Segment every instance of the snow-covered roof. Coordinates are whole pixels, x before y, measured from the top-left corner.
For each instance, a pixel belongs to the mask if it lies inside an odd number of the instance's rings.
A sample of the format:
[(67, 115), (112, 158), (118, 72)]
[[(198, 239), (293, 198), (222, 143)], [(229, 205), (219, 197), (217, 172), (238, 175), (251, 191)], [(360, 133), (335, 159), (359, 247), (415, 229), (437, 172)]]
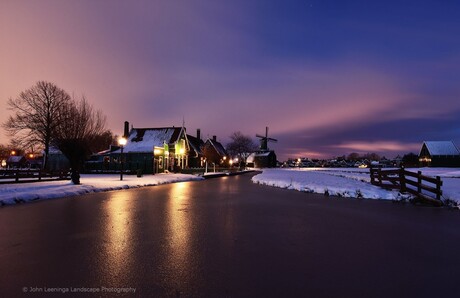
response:
[(187, 135), (187, 138), (189, 142), (190, 147), (194, 150), (196, 154), (202, 154), (202, 148), (204, 144), (204, 143), (202, 140), (190, 135)]
[[(49, 154), (52, 155), (50, 154), (55, 154), (59, 155), (63, 153), (58, 149), (58, 148), (54, 146), (50, 146), (49, 149)], [(44, 150), (43, 153), (44, 155)]]
[(452, 141), (425, 141), (424, 144), (428, 150), (431, 156), (432, 155), (460, 155), (460, 151), (459, 150)]
[(24, 158), (24, 156), (9, 156), (7, 160), (8, 163), (17, 163), (21, 162)]
[(274, 151), (259, 151), (261, 152), (256, 152), (252, 153), (247, 157), (246, 162), (249, 163), (253, 163), (255, 161), (256, 157), (267, 157)]
[[(169, 144), (176, 142), (180, 134), (181, 128), (179, 127), (167, 127), (163, 128), (133, 128), (130, 132), (127, 143), (124, 147), (124, 153), (135, 152), (152, 152), (155, 146), (159, 147), (163, 147), (165, 142)], [(118, 152), (121, 150), (117, 150), (114, 152)]]
[(271, 151), (266, 151), (264, 152), (257, 152), (255, 156), (260, 157), (266, 157), (270, 155)]
[(105, 155), (111, 152), (111, 149), (108, 149), (98, 152), (95, 154), (93, 155)]

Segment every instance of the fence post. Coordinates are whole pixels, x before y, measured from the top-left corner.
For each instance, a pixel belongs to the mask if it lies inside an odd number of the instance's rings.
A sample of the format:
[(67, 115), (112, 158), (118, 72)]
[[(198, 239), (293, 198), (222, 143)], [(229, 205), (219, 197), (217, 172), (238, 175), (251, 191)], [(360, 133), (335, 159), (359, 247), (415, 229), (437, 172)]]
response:
[(41, 181), (42, 177), (42, 170), (39, 170), (38, 174), (39, 174), (38, 180)]
[(380, 167), (379, 169), (377, 169), (379, 184), (380, 187), (382, 184), (382, 175)]
[(422, 173), (423, 172), (419, 171), (416, 173), (418, 174), (417, 177), (417, 191), (419, 195), (422, 193), (422, 179), (421, 177)]
[(406, 188), (404, 168), (401, 167), (399, 172), (400, 186), (400, 192), (404, 193), (405, 191), (406, 193)]
[(16, 170), (15, 174), (16, 178), (15, 176), (15, 181), (18, 182), (19, 180), (19, 170)]
[(441, 200), (442, 190), (441, 191), (442, 182), (440, 176), (436, 176), (436, 181), (437, 179), (436, 186), (436, 198), (439, 200)]

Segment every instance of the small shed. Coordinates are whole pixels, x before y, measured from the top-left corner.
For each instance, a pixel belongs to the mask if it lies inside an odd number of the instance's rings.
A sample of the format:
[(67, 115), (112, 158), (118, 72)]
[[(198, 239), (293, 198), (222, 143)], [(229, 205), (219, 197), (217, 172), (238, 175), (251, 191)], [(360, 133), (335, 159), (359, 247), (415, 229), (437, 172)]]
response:
[(453, 141), (425, 141), (423, 144), (419, 154), (419, 161), (421, 166), (438, 167), (460, 167), (460, 151), (454, 143)]
[(7, 160), (6, 159), (6, 164), (8, 168), (21, 168), (28, 167), (27, 159), (23, 156), (19, 156), (13, 155), (14, 156), (9, 156)]
[(250, 155), (249, 156), (246, 161), (248, 166), (250, 167), (259, 168), (269, 168), (276, 167), (277, 163), (277, 158), (275, 153), (272, 149), (268, 151), (259, 151), (255, 152)]
[(47, 170), (54, 171), (59, 171), (68, 170), (70, 167), (70, 162), (66, 156), (58, 149), (55, 147), (50, 147), (48, 155), (44, 157), (47, 158)]

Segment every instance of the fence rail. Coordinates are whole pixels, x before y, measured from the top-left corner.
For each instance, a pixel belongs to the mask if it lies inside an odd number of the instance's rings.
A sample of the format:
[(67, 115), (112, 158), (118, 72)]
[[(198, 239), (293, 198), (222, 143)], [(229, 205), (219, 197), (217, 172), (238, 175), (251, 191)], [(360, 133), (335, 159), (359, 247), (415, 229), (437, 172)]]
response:
[(0, 171), (0, 184), (15, 183), (37, 182), (41, 181), (62, 180), (66, 180), (70, 179), (70, 173), (67, 171), (57, 171), (51, 172), (38, 169), (4, 169)]
[(422, 175), (422, 171), (414, 172), (410, 172), (403, 168), (397, 169), (383, 170), (379, 168), (370, 168), (370, 172), (371, 184), (379, 186), (383, 188), (398, 190), (403, 193), (409, 193), (415, 196), (421, 201), (439, 206), (443, 205), (441, 200), (442, 192), (441, 187), (443, 184), (441, 179), (439, 176), (433, 177)]

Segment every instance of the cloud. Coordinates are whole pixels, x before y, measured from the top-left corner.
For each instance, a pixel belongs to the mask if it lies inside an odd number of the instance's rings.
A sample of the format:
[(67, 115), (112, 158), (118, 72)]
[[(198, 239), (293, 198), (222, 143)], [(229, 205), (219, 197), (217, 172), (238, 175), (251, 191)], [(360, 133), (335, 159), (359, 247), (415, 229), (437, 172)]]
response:
[[(122, 133), (123, 121), (127, 120), (138, 127), (180, 125), (184, 116), (189, 132), (201, 127), (203, 135), (216, 135), (225, 143), (231, 133), (238, 130), (251, 136), (264, 131), (265, 126), (270, 126), (270, 136), (280, 139), (277, 144), (271, 144), (279, 153), (280, 158), (301, 154), (316, 156), (335, 155), (355, 148), (394, 149), (409, 149), (421, 140), (438, 138), (451, 139), (458, 136), (460, 109), (458, 79), (458, 39), (449, 39), (452, 30), (437, 38), (435, 33), (447, 24), (432, 28), (428, 35), (420, 30), (415, 41), (411, 38), (415, 25), (400, 31), (400, 23), (386, 24), (387, 13), (375, 16), (350, 9), (349, 4), (341, 4), (346, 13), (329, 11), (325, 4), (311, 6), (295, 3), (272, 6), (265, 2), (227, 1), (224, 6), (220, 1), (138, 1), (134, 2), (115, 1), (108, 5), (103, 1), (42, 1), (22, 2), (1, 2), (0, 20), (0, 50), (0, 100), (2, 104), (39, 80), (50, 80), (69, 92), (82, 93), (108, 116), (109, 126), (115, 133)], [(9, 112), (4, 110), (0, 115), (0, 123), (6, 119)], [(427, 46), (417, 50), (421, 43)]]
[(420, 143), (405, 143), (397, 141), (379, 141), (373, 142), (353, 141), (333, 146), (332, 147), (344, 149), (348, 152), (356, 152), (360, 153), (367, 152), (390, 152), (388, 153), (397, 152), (408, 151), (412, 150), (416, 150), (420, 148)]

